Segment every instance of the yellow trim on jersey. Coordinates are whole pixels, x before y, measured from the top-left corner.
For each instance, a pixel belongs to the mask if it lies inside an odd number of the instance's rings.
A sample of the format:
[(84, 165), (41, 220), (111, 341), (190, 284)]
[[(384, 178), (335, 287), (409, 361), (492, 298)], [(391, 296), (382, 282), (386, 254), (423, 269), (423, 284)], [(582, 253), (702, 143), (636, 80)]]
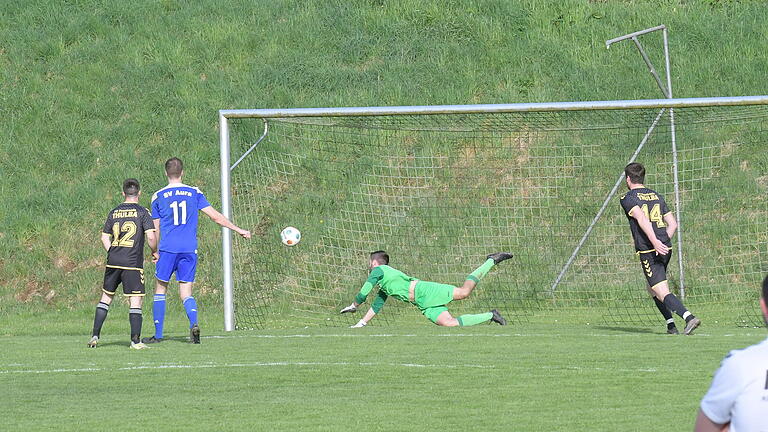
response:
[(143, 268), (127, 267), (111, 265), (106, 265), (107, 268), (111, 268), (127, 270), (137, 270), (143, 273)]
[(672, 211), (669, 211), (663, 215), (661, 216), (665, 216), (672, 213)]
[(655, 284), (649, 288), (652, 290), (656, 287), (663, 283), (668, 282), (668, 281), (666, 278), (665, 280), (661, 281), (656, 284)]
[(148, 229), (144, 230), (145, 234), (147, 232), (153, 231), (157, 231), (156, 230), (155, 228), (150, 228), (152, 229)]
[(638, 255), (646, 253), (655, 252), (656, 250), (655, 248), (653, 249), (642, 251), (636, 251), (636, 255)]

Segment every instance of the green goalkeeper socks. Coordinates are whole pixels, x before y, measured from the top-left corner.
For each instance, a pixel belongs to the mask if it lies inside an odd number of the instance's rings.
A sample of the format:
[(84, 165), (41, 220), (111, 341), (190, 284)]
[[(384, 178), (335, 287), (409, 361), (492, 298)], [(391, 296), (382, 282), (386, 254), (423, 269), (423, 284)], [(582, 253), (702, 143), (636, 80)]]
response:
[(475, 282), (479, 282), (482, 277), (484, 277), (495, 264), (494, 260), (489, 258), (479, 267), (472, 272), (467, 278), (467, 279)]
[(490, 311), (485, 313), (477, 314), (467, 314), (457, 317), (460, 326), (470, 326), (483, 323), (489, 321), (493, 315)]

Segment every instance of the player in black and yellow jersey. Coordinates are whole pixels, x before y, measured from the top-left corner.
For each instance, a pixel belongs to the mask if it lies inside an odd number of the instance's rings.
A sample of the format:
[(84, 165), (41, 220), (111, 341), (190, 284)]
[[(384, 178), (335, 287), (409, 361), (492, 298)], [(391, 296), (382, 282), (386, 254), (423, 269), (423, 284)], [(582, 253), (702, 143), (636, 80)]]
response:
[(653, 297), (657, 307), (667, 321), (668, 333), (678, 334), (670, 309), (685, 320), (686, 324), (684, 332), (687, 336), (700, 325), (700, 320), (688, 311), (677, 297), (669, 291), (666, 270), (671, 257), (671, 239), (677, 228), (677, 222), (673, 212), (669, 210), (662, 196), (656, 192), (644, 186), (646, 169), (640, 163), (631, 163), (625, 167), (626, 182), (629, 190), (620, 201), (629, 222), (637, 253), (640, 259), (644, 274), (647, 280), (649, 292)]
[(136, 349), (148, 348), (140, 340), (142, 321), (142, 299), (145, 294), (143, 270), (145, 235), (152, 252), (157, 252), (158, 240), (156, 231), (149, 211), (139, 204), (140, 188), (138, 180), (130, 178), (123, 182), (123, 194), (125, 201), (112, 210), (108, 216), (102, 232), (101, 239), (103, 246), (108, 253), (101, 299), (96, 308), (92, 337), (87, 345), (92, 348), (98, 345), (101, 329), (118, 286), (122, 283), (124, 295), (129, 298), (129, 320), (131, 331), (131, 348)]

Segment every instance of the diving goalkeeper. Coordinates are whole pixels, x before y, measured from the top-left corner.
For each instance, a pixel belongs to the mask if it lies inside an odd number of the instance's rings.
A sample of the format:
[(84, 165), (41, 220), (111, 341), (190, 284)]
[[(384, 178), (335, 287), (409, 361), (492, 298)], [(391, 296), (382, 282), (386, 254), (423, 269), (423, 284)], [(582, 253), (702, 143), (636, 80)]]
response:
[(511, 253), (501, 252), (489, 255), (484, 263), (470, 274), (464, 284), (460, 287), (415, 279), (388, 265), (389, 257), (386, 251), (371, 252), (369, 263), (370, 275), (351, 305), (341, 309), (341, 313), (356, 312), (358, 306), (363, 303), (374, 286), (379, 285), (378, 295), (365, 315), (353, 328), (363, 327), (381, 310), (389, 295), (417, 306), (425, 317), (439, 326), (470, 326), (483, 323), (490, 320), (501, 325), (506, 325), (506, 321), (497, 310), (479, 314), (467, 314), (454, 318), (449, 312), (446, 305), (453, 300), (459, 300), (467, 298), (480, 280), (484, 276), (497, 264), (512, 257)]

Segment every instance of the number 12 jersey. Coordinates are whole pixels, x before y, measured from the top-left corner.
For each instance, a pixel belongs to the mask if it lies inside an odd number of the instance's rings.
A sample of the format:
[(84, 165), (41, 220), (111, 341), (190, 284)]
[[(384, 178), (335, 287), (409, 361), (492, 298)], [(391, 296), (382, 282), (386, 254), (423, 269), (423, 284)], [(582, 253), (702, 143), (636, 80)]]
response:
[(145, 232), (154, 231), (154, 226), (147, 209), (136, 203), (121, 203), (109, 213), (102, 232), (112, 236), (112, 241), (108, 252), (107, 267), (139, 270), (143, 269), (143, 255)]

